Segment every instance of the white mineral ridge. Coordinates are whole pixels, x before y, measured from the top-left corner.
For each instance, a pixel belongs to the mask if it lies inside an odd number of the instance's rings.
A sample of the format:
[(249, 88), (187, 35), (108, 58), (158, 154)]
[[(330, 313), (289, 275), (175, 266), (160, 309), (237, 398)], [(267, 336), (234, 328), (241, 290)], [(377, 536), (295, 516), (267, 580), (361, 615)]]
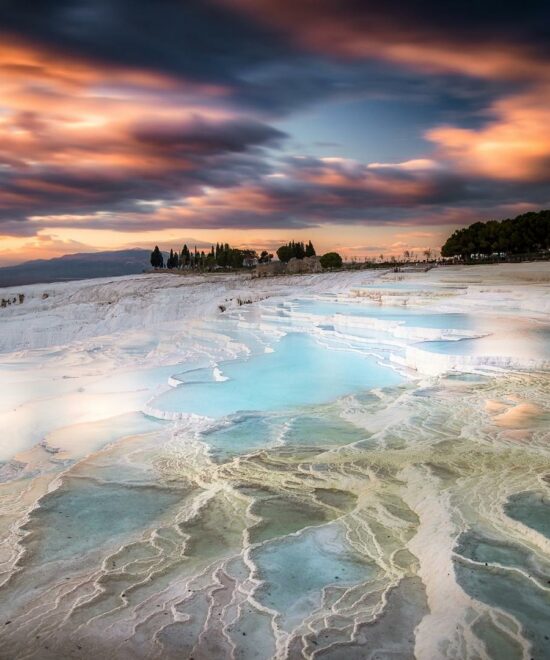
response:
[(0, 290), (0, 299), (24, 294), (23, 303), (10, 305), (0, 310), (0, 352), (65, 345), (88, 338), (127, 332), (138, 329), (149, 329), (170, 324), (174, 327), (221, 313), (217, 305), (224, 305), (228, 309), (235, 307), (237, 298), (250, 298), (254, 301), (272, 295), (312, 294), (318, 291), (345, 291), (381, 273), (361, 271), (263, 279), (251, 279), (250, 274), (186, 275), (155, 273), (116, 278), (87, 280), (48, 284), (35, 284)]

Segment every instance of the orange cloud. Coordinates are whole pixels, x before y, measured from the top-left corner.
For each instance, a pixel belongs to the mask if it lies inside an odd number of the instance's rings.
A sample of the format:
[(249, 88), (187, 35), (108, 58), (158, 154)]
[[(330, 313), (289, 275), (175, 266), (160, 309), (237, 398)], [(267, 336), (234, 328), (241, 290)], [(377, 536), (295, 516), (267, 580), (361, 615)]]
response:
[[(51, 50), (6, 38), (0, 45), (0, 208), (5, 233), (26, 234), (32, 226), (44, 225), (44, 218), (50, 218), (51, 226), (68, 226), (77, 216), (95, 223), (114, 222), (113, 215), (101, 216), (104, 211), (120, 214), (120, 231), (135, 222), (155, 222), (160, 213), (149, 212), (145, 205), (163, 203), (168, 207), (189, 195), (199, 195), (211, 176), (218, 186), (232, 185), (239, 175), (232, 168), (241, 153), (283, 137), (282, 133), (254, 119), (220, 104), (225, 91), (222, 87), (172, 79), (167, 76), (69, 58)], [(181, 224), (188, 210), (182, 206), (178, 218), (168, 209), (172, 223)], [(252, 207), (253, 203), (242, 198), (242, 203)]]
[(43, 234), (39, 234), (29, 238), (3, 238), (0, 244), (0, 266), (6, 266), (18, 263), (23, 260), (46, 259), (61, 256), (73, 252), (94, 252), (96, 248), (82, 242), (74, 240), (69, 237), (62, 237), (58, 235)]
[(462, 171), (500, 179), (533, 181), (550, 179), (550, 86), (541, 87), (496, 101), (489, 109), (489, 113), (495, 117), (480, 129), (468, 129), (449, 126), (438, 127), (427, 132), (426, 137), (437, 145), (438, 153), (440, 157), (451, 162), (456, 167)]
[[(167, 156), (134, 141), (131, 135), (132, 126), (153, 119), (157, 122), (192, 122), (199, 117), (204, 121), (224, 121), (234, 117), (228, 111), (205, 102), (223, 95), (223, 89), (212, 85), (201, 85), (170, 78), (166, 75), (92, 63), (59, 55), (52, 51), (4, 37), (0, 46), (0, 161), (9, 167), (68, 166), (81, 169), (107, 168), (113, 172), (128, 170), (128, 174), (140, 169), (160, 169)], [(169, 89), (172, 95), (163, 95)]]

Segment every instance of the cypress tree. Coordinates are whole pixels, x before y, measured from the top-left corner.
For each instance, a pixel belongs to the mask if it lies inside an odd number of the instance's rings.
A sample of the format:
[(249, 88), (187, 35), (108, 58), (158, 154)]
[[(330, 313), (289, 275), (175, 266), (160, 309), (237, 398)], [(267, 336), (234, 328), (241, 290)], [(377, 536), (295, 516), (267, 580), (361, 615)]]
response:
[(158, 246), (155, 247), (151, 254), (150, 262), (153, 268), (163, 268), (164, 264), (163, 256), (160, 251)]

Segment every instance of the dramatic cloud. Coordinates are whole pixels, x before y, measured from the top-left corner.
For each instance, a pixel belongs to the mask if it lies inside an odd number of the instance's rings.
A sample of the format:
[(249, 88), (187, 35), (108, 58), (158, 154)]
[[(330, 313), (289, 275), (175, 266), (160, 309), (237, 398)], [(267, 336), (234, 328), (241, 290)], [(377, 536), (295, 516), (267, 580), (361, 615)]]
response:
[(438, 145), (441, 157), (452, 163), (460, 170), (485, 176), (509, 180), (550, 182), (550, 85), (496, 101), (489, 110), (493, 118), (488, 121), (486, 125), (476, 130), (450, 126), (443, 126), (429, 130), (427, 137)]
[(528, 8), (516, 3), (503, 4), (494, 0), (479, 3), (445, 2), (404, 3), (394, 0), (381, 3), (373, 0), (323, 0), (319, 3), (308, 0), (221, 0), (225, 6), (239, 8), (247, 15), (256, 17), (265, 25), (275, 26), (291, 37), (294, 43), (324, 54), (330, 53), (351, 58), (372, 58), (387, 59), (404, 66), (432, 72), (445, 71), (473, 76), (529, 79), (548, 78), (547, 62), (550, 56), (550, 9), (547, 2), (531, 2)]
[[(10, 72), (0, 83), (2, 110), (0, 118), (0, 221), (4, 222), (4, 234), (25, 233), (29, 230), (23, 220), (35, 215), (88, 214), (100, 211), (132, 211), (146, 214), (151, 210), (144, 202), (159, 200), (169, 203), (200, 192), (203, 186), (233, 186), (271, 171), (262, 149), (278, 146), (285, 137), (284, 133), (256, 119), (208, 103), (219, 96), (216, 90), (202, 90), (202, 106), (195, 97), (197, 87), (183, 85), (176, 95), (164, 96), (165, 89), (174, 90), (164, 78), (148, 77), (115, 89), (123, 73), (119, 70), (104, 70), (85, 64), (69, 63), (65, 71), (61, 62), (42, 51), (3, 46), (1, 69)], [(27, 75), (17, 73), (22, 65), (26, 67)]]
[[(57, 236), (53, 251), (72, 243), (71, 231), (106, 231), (133, 234), (146, 231), (238, 229), (285, 230), (402, 226), (421, 227), (456, 225), (550, 203), (550, 10), (547, 3), (505, 7), (491, 2), (469, 6), (456, 2), (411, 4), (349, 0), (211, 0), (153, 3), (142, 0), (45, 0), (32, 6), (9, 0), (0, 6), (0, 236), (9, 237)], [(350, 251), (359, 254), (363, 239), (347, 242)], [(421, 246), (423, 239), (409, 237), (406, 244)]]

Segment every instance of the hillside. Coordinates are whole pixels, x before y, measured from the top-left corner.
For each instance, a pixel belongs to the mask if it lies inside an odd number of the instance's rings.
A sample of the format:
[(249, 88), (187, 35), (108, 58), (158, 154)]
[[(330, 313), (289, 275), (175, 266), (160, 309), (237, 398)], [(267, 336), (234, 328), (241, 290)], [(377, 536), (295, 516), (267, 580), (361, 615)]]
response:
[(150, 251), (138, 248), (126, 250), (73, 254), (47, 260), (33, 260), (14, 266), (0, 268), (0, 287), (4, 287), (38, 283), (44, 283), (127, 275), (141, 273), (149, 267)]

